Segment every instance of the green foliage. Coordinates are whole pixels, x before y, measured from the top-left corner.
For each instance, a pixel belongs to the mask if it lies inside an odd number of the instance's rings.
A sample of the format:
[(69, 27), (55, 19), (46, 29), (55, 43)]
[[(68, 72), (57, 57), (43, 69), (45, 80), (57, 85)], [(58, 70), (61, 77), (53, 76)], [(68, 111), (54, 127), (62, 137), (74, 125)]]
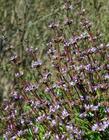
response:
[(103, 140), (100, 138), (100, 134), (96, 132), (91, 132), (87, 133), (84, 137), (84, 140)]

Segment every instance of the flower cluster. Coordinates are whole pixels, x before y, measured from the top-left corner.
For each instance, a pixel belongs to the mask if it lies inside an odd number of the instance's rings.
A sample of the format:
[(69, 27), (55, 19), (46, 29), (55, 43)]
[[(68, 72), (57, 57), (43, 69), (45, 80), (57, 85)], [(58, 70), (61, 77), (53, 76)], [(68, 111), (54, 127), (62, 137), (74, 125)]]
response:
[[(72, 10), (78, 10), (81, 3), (75, 3), (73, 7), (71, 2), (66, 0), (63, 7), (62, 11), (66, 12), (66, 18), (62, 20), (52, 22), (49, 25), (49, 29), (51, 33), (50, 40), (47, 44), (47, 52), (42, 59), (38, 56), (40, 50), (34, 47), (28, 46), (24, 51), (24, 56), (22, 57), (18, 54), (14, 52), (9, 62), (13, 73), (13, 83), (12, 92), (9, 91), (9, 98), (4, 101), (1, 107), (1, 121), (4, 127), (2, 132), (5, 139), (10, 139), (14, 140), (18, 138), (35, 139), (40, 139), (67, 140), (82, 140), (87, 135), (88, 131), (94, 131), (98, 132), (101, 131), (105, 132), (105, 130), (109, 128), (109, 117), (108, 119), (109, 111), (108, 106), (101, 102), (108, 102), (109, 96), (107, 95), (109, 90), (109, 63), (108, 65), (109, 55), (108, 53), (109, 49), (109, 44), (103, 43), (99, 40), (99, 35), (93, 34), (92, 23), (85, 16), (85, 11), (84, 9), (76, 14), (72, 15)], [(78, 13), (81, 21), (76, 22), (75, 18), (78, 18)], [(78, 26), (79, 32), (75, 31), (76, 23)], [(75, 5), (76, 9), (73, 8)]]

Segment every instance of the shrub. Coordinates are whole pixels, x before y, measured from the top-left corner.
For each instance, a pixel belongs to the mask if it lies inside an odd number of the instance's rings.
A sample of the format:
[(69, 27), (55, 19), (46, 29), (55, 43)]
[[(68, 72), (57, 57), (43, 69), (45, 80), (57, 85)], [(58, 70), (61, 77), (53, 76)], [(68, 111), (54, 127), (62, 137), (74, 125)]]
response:
[(108, 119), (109, 111), (108, 97), (109, 81), (109, 63), (108, 65), (109, 55), (108, 53), (109, 49), (109, 44), (102, 42), (102, 37), (100, 33), (94, 31), (94, 26), (87, 17), (87, 12), (85, 9), (81, 9), (81, 1), (77, 3), (66, 1), (63, 5), (59, 12), (64, 13), (65, 17), (61, 19), (61, 16), (57, 17), (50, 22), (48, 26), (49, 38), (46, 46), (47, 48), (46, 53), (41, 59), (40, 55), (40, 49), (33, 47), (29, 46), (23, 49), (23, 55), (21, 55), (10, 46), (6, 51), (10, 53), (11, 51), (11, 56), (8, 60), (9, 69), (12, 77), (13, 86), (9, 94), (9, 98), (4, 100), (1, 107), (1, 134), (4, 139), (37, 139), (41, 140), (50, 139), (62, 140), (66, 139), (70, 140), (80, 140), (84, 139), (89, 140), (100, 140), (104, 138), (104, 136), (106, 140), (109, 136), (108, 132), (109, 126), (109, 117)]

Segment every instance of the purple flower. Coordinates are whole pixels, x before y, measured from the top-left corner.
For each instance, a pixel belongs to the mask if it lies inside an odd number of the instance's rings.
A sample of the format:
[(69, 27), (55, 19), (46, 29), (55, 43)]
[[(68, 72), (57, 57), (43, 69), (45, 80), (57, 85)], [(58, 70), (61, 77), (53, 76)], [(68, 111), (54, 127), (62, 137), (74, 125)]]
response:
[(38, 85), (36, 84), (32, 84), (28, 85), (24, 88), (25, 92), (28, 92), (33, 91), (37, 89), (38, 89)]
[(32, 63), (31, 67), (34, 68), (40, 67), (42, 65), (42, 61), (40, 60), (39, 60), (32, 62)]
[(104, 120), (103, 122), (97, 123), (92, 126), (92, 130), (95, 131), (105, 131), (105, 129), (109, 127), (109, 120)]
[(56, 126), (56, 120), (52, 120), (51, 122), (52, 126)]
[(26, 52), (30, 54), (32, 54), (38, 52), (38, 48), (34, 48), (31, 46), (30, 48), (26, 48)]
[(92, 127), (92, 130), (95, 131), (98, 129), (98, 124), (94, 124)]
[(105, 77), (105, 79), (109, 79), (109, 74), (107, 74), (103, 77)]
[(69, 114), (65, 108), (62, 112), (62, 115), (63, 119), (68, 116), (69, 116)]

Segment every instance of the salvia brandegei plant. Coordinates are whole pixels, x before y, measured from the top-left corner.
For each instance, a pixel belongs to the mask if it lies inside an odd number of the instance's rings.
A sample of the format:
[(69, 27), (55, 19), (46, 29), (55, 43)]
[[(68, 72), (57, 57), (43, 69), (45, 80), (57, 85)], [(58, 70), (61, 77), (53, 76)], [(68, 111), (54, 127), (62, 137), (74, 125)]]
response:
[(49, 23), (48, 28), (50, 32), (50, 36), (49, 40), (46, 45), (47, 51), (42, 60), (39, 56), (40, 50), (35, 47), (29, 46), (24, 50), (23, 55), (24, 53), (23, 59), (10, 45), (7, 51), (11, 50), (11, 56), (8, 62), (10, 65), (12, 72), (13, 85), (9, 94), (9, 98), (4, 100), (1, 109), (1, 118), (2, 129), (1, 134), (4, 139), (16, 140), (18, 138), (42, 140), (79, 140), (92, 139), (92, 137), (96, 137), (93, 140), (103, 139), (103, 137), (109, 136), (109, 94), (108, 96), (109, 88), (109, 44), (102, 42), (101, 34), (97, 32), (93, 32), (94, 25), (89, 20), (87, 17), (87, 13), (84, 9), (80, 9), (80, 2), (72, 4), (70, 1), (65, 1), (60, 12), (65, 15), (62, 20), (57, 18), (58, 16)]

